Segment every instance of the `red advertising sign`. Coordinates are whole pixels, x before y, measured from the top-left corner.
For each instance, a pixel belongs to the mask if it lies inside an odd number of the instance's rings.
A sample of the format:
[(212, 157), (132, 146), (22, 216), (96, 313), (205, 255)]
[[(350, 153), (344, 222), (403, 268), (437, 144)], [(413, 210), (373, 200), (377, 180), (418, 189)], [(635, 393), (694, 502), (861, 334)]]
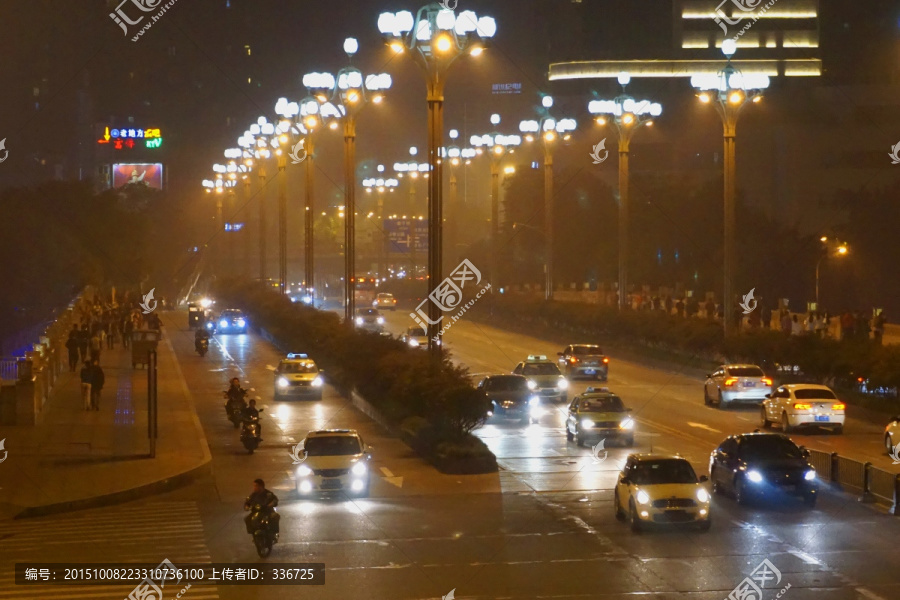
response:
[(163, 190), (163, 165), (160, 163), (129, 163), (125, 164), (113, 164), (113, 188), (119, 188), (132, 183), (140, 183), (159, 190)]

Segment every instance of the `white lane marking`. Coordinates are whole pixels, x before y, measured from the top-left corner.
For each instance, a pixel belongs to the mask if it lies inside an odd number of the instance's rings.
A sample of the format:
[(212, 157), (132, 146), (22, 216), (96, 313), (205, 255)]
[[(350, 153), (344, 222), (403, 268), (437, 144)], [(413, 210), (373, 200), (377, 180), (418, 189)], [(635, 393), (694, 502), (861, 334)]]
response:
[(857, 587), (856, 591), (861, 595), (872, 600), (885, 600), (883, 597), (865, 588)]
[(823, 565), (823, 563), (811, 555), (801, 551), (797, 550), (789, 550), (788, 552), (793, 555), (802, 560), (807, 564), (814, 565)]
[(276, 369), (276, 367), (272, 365), (268, 365), (268, 364), (264, 367), (268, 370), (271, 371), (275, 371)]
[(402, 476), (398, 477), (393, 475), (391, 471), (385, 467), (380, 468), (384, 476), (385, 481), (399, 488), (402, 488), (403, 480)]
[(697, 428), (712, 432), (719, 433), (723, 433), (719, 430), (711, 427), (705, 424), (692, 422), (687, 422), (686, 424), (691, 427)]

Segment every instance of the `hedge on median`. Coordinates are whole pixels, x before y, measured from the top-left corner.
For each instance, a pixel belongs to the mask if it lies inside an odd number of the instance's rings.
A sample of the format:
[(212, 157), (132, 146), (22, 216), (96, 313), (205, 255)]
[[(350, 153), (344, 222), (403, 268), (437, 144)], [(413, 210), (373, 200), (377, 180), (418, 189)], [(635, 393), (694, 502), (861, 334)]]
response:
[(487, 411), (483, 395), (473, 388), (465, 369), (454, 366), (446, 356), (440, 364), (433, 363), (427, 352), (412, 348), (393, 338), (346, 327), (336, 313), (319, 310), (297, 303), (261, 284), (242, 280), (226, 280), (216, 284), (214, 292), (220, 302), (242, 309), (248, 314), (252, 325), (265, 330), (283, 347), (293, 352), (302, 352), (314, 357), (330, 383), (347, 395), (354, 389), (399, 430), (404, 440), (444, 472), (463, 473), (497, 472), (496, 459), (484, 443), (470, 432), (484, 423)]

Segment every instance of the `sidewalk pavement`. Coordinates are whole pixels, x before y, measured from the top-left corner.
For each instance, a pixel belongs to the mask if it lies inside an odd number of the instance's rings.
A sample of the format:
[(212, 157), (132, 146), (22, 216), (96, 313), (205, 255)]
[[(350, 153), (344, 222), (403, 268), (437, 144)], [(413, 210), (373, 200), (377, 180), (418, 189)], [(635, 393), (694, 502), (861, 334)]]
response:
[(158, 345), (158, 432), (156, 458), (150, 459), (147, 418), (147, 370), (131, 368), (131, 349), (123, 349), (120, 341), (113, 350), (103, 349), (100, 362), (106, 376), (99, 411), (84, 411), (82, 405), (79, 372), (62, 374), (52, 392), (42, 425), (0, 427), (0, 439), (5, 439), (6, 460), (0, 464), (0, 518), (36, 516), (124, 502), (184, 485), (209, 471), (211, 456), (193, 401), (169, 341), (165, 336)]

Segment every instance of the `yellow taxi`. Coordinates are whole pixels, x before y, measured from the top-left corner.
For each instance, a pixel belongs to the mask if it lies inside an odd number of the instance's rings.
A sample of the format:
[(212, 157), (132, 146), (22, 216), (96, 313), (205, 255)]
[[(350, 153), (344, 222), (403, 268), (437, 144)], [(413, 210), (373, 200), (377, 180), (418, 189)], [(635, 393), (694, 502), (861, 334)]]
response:
[(634, 431), (635, 423), (630, 414), (632, 409), (625, 407), (621, 399), (606, 388), (598, 388), (588, 387), (586, 392), (574, 398), (568, 409), (567, 419), (565, 424), (567, 441), (575, 441), (578, 446), (582, 447), (593, 440), (602, 441), (612, 438), (631, 448), (634, 442)]
[(275, 400), (280, 400), (290, 396), (311, 398), (321, 400), (324, 384), (321, 371), (313, 360), (309, 358), (307, 354), (299, 353), (291, 353), (281, 360), (274, 373), (274, 391)]

